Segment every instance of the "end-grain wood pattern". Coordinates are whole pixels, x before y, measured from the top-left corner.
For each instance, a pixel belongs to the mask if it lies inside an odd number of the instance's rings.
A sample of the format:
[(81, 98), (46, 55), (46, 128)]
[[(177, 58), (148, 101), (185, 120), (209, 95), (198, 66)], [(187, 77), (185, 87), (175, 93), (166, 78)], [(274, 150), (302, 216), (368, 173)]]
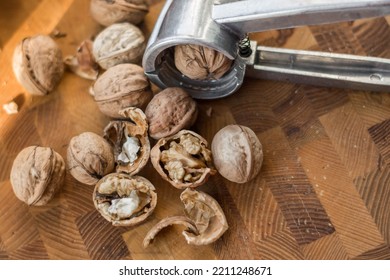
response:
[[(219, 202), (226, 215), (230, 228), (218, 241), (211, 245), (198, 247), (189, 246), (181, 236), (181, 227), (172, 227), (162, 231), (148, 248), (142, 248), (142, 240), (149, 229), (164, 217), (182, 214), (183, 208), (179, 198), (180, 192), (161, 179), (149, 162), (140, 175), (147, 177), (157, 188), (158, 204), (154, 213), (143, 224), (133, 227), (114, 227), (100, 216), (93, 206), (92, 197), (93, 186), (82, 185), (67, 173), (64, 188), (47, 206), (30, 208), (15, 197), (9, 179), (12, 162), (20, 150), (27, 146), (36, 144), (51, 147), (65, 157), (69, 139), (87, 130), (100, 134), (109, 121), (100, 111), (88, 92), (91, 82), (66, 72), (58, 88), (50, 95), (43, 97), (32, 97), (17, 83), (12, 72), (12, 53), (17, 43), (24, 37), (40, 33), (49, 34), (56, 30), (65, 33), (65, 37), (55, 39), (65, 55), (73, 54), (82, 40), (95, 37), (102, 28), (89, 15), (89, 0), (35, 0), (30, 1), (1, 1), (0, 6), (0, 25), (8, 27), (0, 29), (0, 105), (15, 99), (21, 110), (17, 115), (8, 115), (1, 109), (0, 118), (0, 259), (390, 259), (390, 94), (328, 88), (263, 80), (246, 79), (241, 89), (230, 97), (212, 101), (199, 101), (199, 116), (192, 129), (204, 136), (210, 143), (216, 132), (227, 124), (241, 124), (253, 129), (262, 143), (264, 150), (264, 163), (259, 176), (245, 184), (232, 183), (215, 174), (200, 190), (207, 192)], [(315, 26), (309, 26), (251, 34), (261, 45), (375, 56), (390, 58), (390, 17)], [(148, 37), (165, 1), (151, 1), (151, 10), (141, 27)], [(154, 86), (155, 94), (160, 90)]]

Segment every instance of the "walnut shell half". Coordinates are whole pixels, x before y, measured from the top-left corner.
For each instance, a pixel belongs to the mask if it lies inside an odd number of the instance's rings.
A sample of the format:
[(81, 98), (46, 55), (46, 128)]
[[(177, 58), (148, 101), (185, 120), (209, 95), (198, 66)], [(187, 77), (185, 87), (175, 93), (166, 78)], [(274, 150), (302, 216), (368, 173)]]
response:
[(151, 150), (151, 161), (154, 167), (161, 176), (175, 187), (179, 189), (190, 188), (194, 188), (206, 182), (210, 175), (214, 175), (216, 171), (213, 165), (212, 155), (210, 149), (209, 151), (207, 142), (202, 136), (192, 131), (186, 130), (183, 130), (172, 136), (160, 139)]
[(39, 206), (47, 204), (60, 190), (65, 178), (65, 163), (62, 157), (52, 149), (48, 147), (31, 146), (26, 148), (25, 148), (18, 154), (13, 163), (11, 171), (10, 180), (15, 194), (18, 199), (29, 205)]
[(143, 177), (139, 176), (131, 176), (126, 174), (116, 173), (112, 173), (102, 178), (96, 185), (93, 194), (93, 201), (96, 208), (104, 218), (115, 226), (132, 226), (140, 223), (150, 216), (155, 208), (157, 203), (157, 195), (155, 191), (155, 188), (150, 181)]
[(134, 175), (140, 171), (148, 162), (150, 154), (150, 142), (148, 136), (148, 126), (145, 114), (140, 108), (130, 107), (119, 111), (120, 115), (125, 119), (123, 120), (112, 121), (104, 128), (104, 138), (110, 143), (113, 148), (117, 172), (124, 172), (131, 175)]

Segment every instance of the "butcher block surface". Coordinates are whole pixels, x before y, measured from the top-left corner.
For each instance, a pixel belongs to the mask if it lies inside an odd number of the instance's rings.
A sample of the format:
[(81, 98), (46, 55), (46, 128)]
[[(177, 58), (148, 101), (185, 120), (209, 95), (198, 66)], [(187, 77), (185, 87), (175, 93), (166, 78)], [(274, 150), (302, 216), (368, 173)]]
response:
[[(103, 129), (111, 120), (100, 112), (88, 89), (92, 82), (66, 71), (58, 88), (46, 97), (31, 97), (17, 82), (12, 71), (12, 55), (15, 47), (24, 37), (39, 34), (63, 34), (54, 38), (66, 56), (74, 54), (79, 44), (85, 39), (94, 38), (103, 27), (90, 17), (88, 0), (0, 1), (0, 105), (14, 100), (19, 106), (19, 113), (10, 116), (0, 108), (0, 259), (277, 259), (390, 259), (390, 93), (377, 93), (354, 90), (336, 89), (264, 80), (246, 79), (240, 90), (227, 98), (211, 101), (198, 101), (200, 115), (192, 129), (202, 135), (210, 143), (218, 130), (229, 124), (238, 124), (250, 127), (257, 135), (263, 146), (264, 160), (260, 174), (250, 182), (243, 184), (232, 183), (217, 174), (198, 189), (211, 195), (220, 203), (230, 227), (221, 238), (211, 245), (199, 246), (187, 245), (179, 225), (164, 229), (147, 249), (142, 246), (143, 239), (152, 226), (165, 217), (183, 214), (183, 206), (179, 198), (181, 191), (162, 180), (149, 162), (139, 175), (146, 177), (155, 185), (158, 196), (157, 206), (153, 214), (141, 225), (132, 227), (114, 227), (95, 210), (92, 200), (93, 187), (77, 182), (68, 172), (62, 190), (47, 206), (28, 206), (15, 197), (9, 180), (12, 163), (17, 154), (25, 147), (32, 145), (50, 146), (65, 158), (69, 140), (82, 132), (90, 131), (102, 135)], [(261, 45), (288, 48), (314, 50), (390, 58), (390, 16), (342, 23), (265, 32), (251, 35)], [(148, 37), (165, 1), (151, 1), (150, 11), (141, 27)], [(154, 85), (153, 89), (156, 94), (161, 90)]]

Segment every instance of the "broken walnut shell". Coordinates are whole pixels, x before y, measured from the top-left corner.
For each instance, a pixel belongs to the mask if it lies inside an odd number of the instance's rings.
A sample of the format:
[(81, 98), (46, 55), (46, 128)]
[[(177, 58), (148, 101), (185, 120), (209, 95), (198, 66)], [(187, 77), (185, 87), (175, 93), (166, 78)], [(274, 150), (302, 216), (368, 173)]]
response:
[(254, 132), (248, 127), (240, 125), (227, 125), (216, 133), (212, 141), (211, 150), (212, 150), (215, 167), (222, 176), (230, 181), (238, 183), (245, 183), (253, 179), (259, 172), (261, 168), (263, 160), (263, 154), (262, 145)]
[(145, 113), (149, 122), (149, 134), (152, 138), (157, 139), (173, 135), (183, 129), (189, 129), (196, 121), (198, 113), (198, 109), (196, 101), (186, 92), (182, 89), (177, 87), (170, 87), (172, 88), (167, 88), (155, 95), (146, 108)]
[(133, 24), (137, 24), (141, 23), (144, 19), (149, 10), (148, 3), (144, 0), (91, 0), (90, 4), (90, 8), (91, 16), (99, 23), (105, 26), (109, 26), (115, 23), (125, 22), (129, 22)]
[(31, 146), (26, 148), (25, 148), (18, 154), (13, 163), (10, 176), (10, 179), (13, 190), (17, 198), (29, 205), (39, 206), (46, 205), (60, 190), (64, 182), (65, 174), (65, 162), (61, 155), (60, 155), (51, 148), (38, 146)]
[(157, 204), (157, 195), (155, 191), (155, 188), (151, 182), (145, 178), (140, 176), (132, 176), (121, 173), (111, 173), (99, 180), (95, 187), (93, 194), (93, 201), (96, 208), (101, 215), (115, 226), (132, 226), (140, 223), (152, 214)]
[(209, 150), (207, 141), (201, 135), (189, 130), (182, 130), (175, 135), (168, 137), (159, 139), (151, 151), (151, 161), (154, 167), (164, 180), (168, 181), (170, 184), (179, 189), (190, 188), (195, 188), (205, 183), (208, 179), (210, 175), (214, 175), (216, 171), (214, 167), (211, 151)]
[(46, 35), (38, 35), (25, 38), (17, 45), (13, 55), (13, 71), (18, 82), (32, 95), (46, 95), (53, 91), (60, 82), (64, 71), (64, 67), (61, 50), (54, 40), (50, 37)]
[(121, 64), (111, 67), (100, 76), (95, 82), (93, 86), (94, 98), (101, 112), (106, 115), (113, 118), (123, 118), (119, 111), (128, 107), (137, 107), (143, 110), (145, 109), (147, 105), (153, 97), (153, 93), (151, 89), (150, 83), (144, 72), (143, 68), (137, 65), (136, 64), (125, 64)]
[(127, 63), (138, 63), (141, 61), (146, 45), (146, 40), (141, 30), (135, 25), (126, 22), (124, 23), (119, 23), (113, 24), (107, 27), (98, 34), (93, 43), (93, 54), (97, 63), (104, 69), (107, 69), (118, 64)]
[(121, 116), (126, 119), (112, 121), (104, 128), (104, 138), (110, 143), (113, 148), (116, 167), (116, 172), (124, 172), (131, 175), (137, 174), (148, 162), (150, 154), (150, 142), (148, 136), (148, 124), (145, 115), (141, 109), (133, 107), (129, 107), (120, 111)]
[(185, 45), (179, 45), (175, 46), (174, 51), (174, 60), (176, 68), (183, 74), (191, 79), (196, 80), (216, 80), (222, 77), (231, 68), (232, 62), (229, 58), (220, 52), (210, 48), (204, 46), (189, 44)]
[(105, 175), (111, 173), (114, 169), (114, 157), (112, 148), (108, 142), (103, 137), (92, 132), (85, 132), (73, 137), (70, 141), (67, 151), (67, 163), (70, 174), (79, 182), (89, 185), (94, 185)]

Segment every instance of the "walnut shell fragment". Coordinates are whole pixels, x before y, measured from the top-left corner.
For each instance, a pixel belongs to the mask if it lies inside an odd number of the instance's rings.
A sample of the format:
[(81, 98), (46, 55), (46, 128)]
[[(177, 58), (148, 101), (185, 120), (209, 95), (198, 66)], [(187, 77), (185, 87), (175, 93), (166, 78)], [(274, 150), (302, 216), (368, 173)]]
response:
[(129, 22), (133, 24), (137, 24), (141, 23), (144, 19), (149, 10), (148, 5), (145, 0), (91, 0), (90, 4), (90, 8), (91, 16), (99, 23), (105, 26), (109, 26), (115, 23), (125, 22)]
[(214, 175), (216, 171), (213, 165), (213, 161), (211, 152), (208, 148), (208, 143), (201, 135), (189, 130), (183, 130), (172, 136), (160, 139), (151, 150), (151, 161), (154, 167), (164, 180), (168, 181), (170, 184), (179, 189), (190, 188), (194, 188), (206, 182), (210, 175)]
[(53, 91), (60, 82), (64, 71), (64, 67), (61, 50), (54, 40), (50, 37), (46, 35), (37, 35), (32, 37), (28, 37), (22, 40), (17, 46), (13, 55), (13, 70), (17, 80), (31, 95), (46, 95)]
[(150, 154), (150, 142), (148, 136), (148, 124), (145, 115), (141, 109), (133, 107), (129, 107), (120, 111), (121, 116), (125, 118), (124, 120), (118, 120), (112, 121), (104, 128), (104, 138), (110, 143), (113, 148), (117, 172), (124, 172), (131, 175), (138, 173), (148, 162)]
[(222, 77), (231, 68), (232, 62), (229, 58), (220, 52), (213, 49), (198, 45), (186, 44), (188, 45), (179, 45), (175, 47), (174, 52), (174, 59), (176, 68), (183, 74), (191, 79), (196, 80), (216, 80)]
[(141, 61), (146, 45), (146, 40), (141, 30), (135, 25), (128, 23), (117, 23), (107, 27), (98, 34), (93, 43), (93, 54), (97, 63), (104, 69), (107, 69), (115, 65), (125, 63), (138, 63)]
[(263, 160), (263, 154), (262, 145), (254, 132), (248, 127), (240, 125), (228, 125), (217, 132), (212, 141), (211, 149), (213, 154), (214, 163), (218, 171), (222, 176), (230, 181), (238, 183), (245, 183), (253, 179), (259, 172), (261, 168)]
[(207, 245), (212, 243), (219, 239), (224, 234), (228, 228), (228, 224), (226, 218), (222, 209), (216, 200), (206, 193), (188, 188), (181, 193), (180, 198), (186, 208), (184, 210), (185, 216), (176, 216), (163, 219), (149, 230), (144, 239), (143, 246), (147, 247), (155, 237), (160, 230), (172, 224), (180, 224), (184, 225), (188, 228), (182, 232), (188, 244), (193, 245)]
[(89, 185), (94, 185), (105, 175), (111, 173), (114, 169), (114, 157), (112, 148), (108, 142), (101, 136), (91, 132), (84, 132), (77, 136), (73, 137), (70, 141), (67, 151), (67, 162), (70, 174), (79, 182)]
[(193, 125), (197, 118), (198, 112), (197, 102), (186, 92), (182, 88), (174, 87), (170, 88), (167, 88), (156, 94), (146, 107), (145, 113), (149, 122), (149, 134), (152, 138), (157, 139), (170, 136), (178, 132), (183, 129), (188, 129)]
[(140, 223), (150, 216), (155, 208), (157, 203), (157, 195), (155, 191), (155, 188), (150, 181), (143, 177), (139, 176), (132, 176), (121, 173), (111, 173), (100, 180), (96, 185), (93, 194), (93, 201), (96, 208), (101, 215), (115, 226), (132, 226)]
[(46, 205), (60, 190), (64, 182), (65, 174), (65, 163), (63, 157), (49, 147), (31, 146), (26, 148), (25, 148), (18, 154), (13, 163), (11, 171), (10, 179), (13, 190), (17, 198), (29, 205), (38, 206)]
[(110, 68), (97, 79), (93, 86), (94, 98), (101, 112), (106, 115), (113, 118), (123, 118), (119, 111), (128, 107), (137, 107), (143, 110), (145, 109), (147, 105), (153, 97), (153, 93), (151, 89), (150, 83), (144, 72), (143, 68), (137, 65), (128, 63), (126, 64), (120, 64)]

